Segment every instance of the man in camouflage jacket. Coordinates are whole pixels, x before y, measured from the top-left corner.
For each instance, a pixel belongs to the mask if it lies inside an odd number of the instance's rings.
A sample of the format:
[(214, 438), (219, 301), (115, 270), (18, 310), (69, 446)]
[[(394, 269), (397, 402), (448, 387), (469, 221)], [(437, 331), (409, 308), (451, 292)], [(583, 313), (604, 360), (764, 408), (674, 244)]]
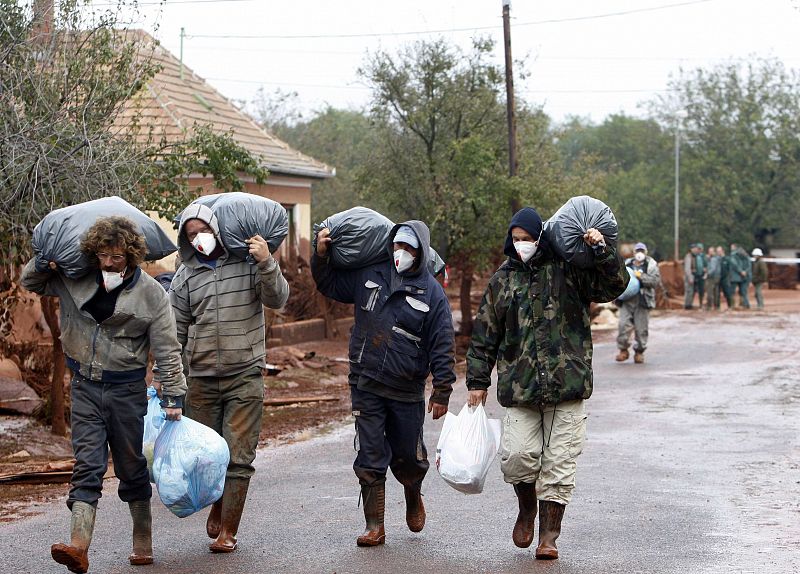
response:
[(499, 403), (507, 409), (501, 446), (501, 467), (505, 481), (513, 485), (519, 501), (519, 513), (513, 532), (514, 544), (524, 548), (532, 544), (538, 494), (540, 519), (536, 558), (553, 559), (559, 557), (555, 542), (560, 532), (564, 508), (570, 501), (574, 485), (577, 456), (581, 453), (585, 434), (584, 402), (592, 393), (592, 344), (588, 303), (611, 301), (625, 290), (629, 277), (615, 249), (606, 245), (602, 235), (597, 229), (588, 229), (583, 240), (595, 250), (595, 268), (581, 270), (558, 257), (541, 238), (542, 220), (534, 208), (523, 208), (512, 219), (503, 251), (509, 258), (491, 278), (478, 312), (467, 358), (467, 383), (470, 406), (485, 401), (493, 367), (497, 365)]

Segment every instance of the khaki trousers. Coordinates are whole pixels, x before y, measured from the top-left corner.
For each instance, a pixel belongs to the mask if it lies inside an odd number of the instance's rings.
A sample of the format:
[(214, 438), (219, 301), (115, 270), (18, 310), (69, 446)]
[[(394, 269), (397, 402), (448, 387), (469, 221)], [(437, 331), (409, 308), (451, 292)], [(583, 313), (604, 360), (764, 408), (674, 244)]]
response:
[(537, 498), (566, 505), (570, 502), (575, 485), (576, 457), (581, 454), (585, 440), (586, 418), (584, 400), (575, 400), (542, 407), (511, 407), (507, 409), (503, 424), (503, 433), (501, 443), (501, 469), (507, 483), (516, 484), (521, 482), (536, 483)]

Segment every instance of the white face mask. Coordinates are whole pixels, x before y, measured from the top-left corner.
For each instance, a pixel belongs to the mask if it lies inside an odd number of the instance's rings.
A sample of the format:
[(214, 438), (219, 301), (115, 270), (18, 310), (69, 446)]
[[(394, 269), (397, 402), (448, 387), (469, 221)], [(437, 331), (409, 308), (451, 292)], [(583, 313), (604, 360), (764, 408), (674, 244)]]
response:
[(212, 233), (201, 232), (197, 234), (191, 243), (195, 249), (203, 255), (208, 256), (213, 252), (216, 247), (216, 239)]
[(103, 280), (104, 286), (107, 292), (111, 292), (122, 284), (127, 268), (127, 266), (122, 272), (102, 271)]
[(638, 262), (643, 262), (645, 259), (645, 253), (641, 252), (636, 252), (634, 256), (634, 259)]
[(522, 241), (514, 242), (514, 246), (521, 260), (526, 263), (531, 259), (536, 252), (538, 247), (538, 242)]
[(393, 252), (394, 262), (398, 273), (402, 273), (412, 267), (414, 262), (414, 258), (409, 252), (402, 249), (399, 249)]

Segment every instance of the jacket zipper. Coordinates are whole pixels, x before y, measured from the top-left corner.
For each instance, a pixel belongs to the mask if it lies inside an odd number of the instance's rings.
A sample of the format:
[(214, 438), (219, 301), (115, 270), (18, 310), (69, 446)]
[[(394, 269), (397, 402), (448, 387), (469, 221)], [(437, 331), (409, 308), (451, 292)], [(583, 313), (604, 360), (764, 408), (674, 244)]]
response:
[(219, 308), (218, 291), (217, 278), (216, 267), (211, 271), (213, 272), (215, 293), (215, 301), (216, 323), (216, 342), (217, 356), (217, 372), (219, 372), (221, 368), (220, 355), (220, 347), (219, 318)]
[(415, 343), (415, 344), (419, 349), (419, 344), (422, 338), (412, 334), (397, 326), (393, 326), (392, 331), (396, 332), (401, 335)]

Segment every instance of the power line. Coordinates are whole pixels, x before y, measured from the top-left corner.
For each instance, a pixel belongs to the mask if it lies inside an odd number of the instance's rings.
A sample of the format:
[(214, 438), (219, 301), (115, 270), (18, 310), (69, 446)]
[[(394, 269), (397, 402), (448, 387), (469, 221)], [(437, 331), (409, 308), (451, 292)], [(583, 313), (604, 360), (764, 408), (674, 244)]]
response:
[[(256, 2), (260, 0), (162, 0), (160, 1), (152, 1), (136, 2), (136, 5), (123, 6), (129, 8), (134, 8), (137, 6), (158, 6), (167, 7), (177, 5), (204, 4), (231, 3)], [(92, 3), (92, 6), (99, 7), (116, 7), (120, 5), (120, 2), (105, 2), (103, 3)]]
[[(411, 31), (371, 33), (333, 34), (287, 35), (249, 35), (227, 34), (193, 34), (186, 36), (190, 38), (237, 39), (334, 39), (361, 38), (388, 37), (467, 32), (499, 29), (503, 25), (497, 25)], [(692, 0), (683, 2), (592, 15), (551, 19), (524, 22), (514, 24), (517, 27), (590, 20), (622, 16), (640, 13), (650, 12), (711, 2), (715, 0)]]

